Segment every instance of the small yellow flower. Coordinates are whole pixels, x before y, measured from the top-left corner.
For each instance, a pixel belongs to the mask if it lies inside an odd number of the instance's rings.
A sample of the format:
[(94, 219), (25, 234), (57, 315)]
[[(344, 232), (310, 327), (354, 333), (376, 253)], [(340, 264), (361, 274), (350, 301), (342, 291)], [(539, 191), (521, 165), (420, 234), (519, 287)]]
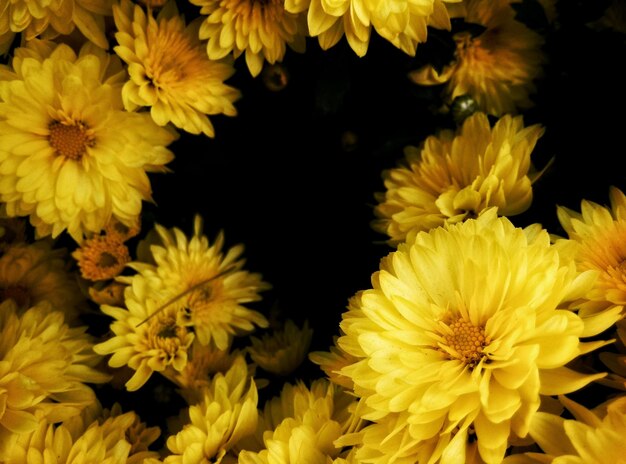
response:
[(224, 114), (230, 116), (236, 116), (236, 110), (233, 104), (240, 96), (239, 91), (223, 82), (234, 74), (234, 69), (228, 59), (219, 62), (209, 59), (198, 37), (198, 24), (186, 27), (183, 17), (179, 15), (174, 1), (168, 2), (155, 19), (151, 11), (146, 15), (142, 8), (128, 0), (123, 0), (112, 8), (118, 31), (115, 36), (119, 45), (113, 49), (127, 63), (130, 77), (121, 91), (125, 107), (130, 110), (144, 106), (150, 107), (150, 113), (154, 121), (162, 126), (171, 121), (175, 126), (192, 134), (203, 134), (214, 138), (214, 129), (207, 115)]
[(251, 358), (257, 365), (266, 371), (282, 376), (286, 376), (293, 372), (300, 365), (307, 355), (313, 334), (313, 330), (309, 328), (308, 321), (305, 321), (303, 327), (299, 328), (290, 318), (285, 323), (283, 328), (274, 330), (272, 334), (265, 334), (260, 338), (252, 336), (250, 339), (252, 345), (246, 348)]
[(121, 242), (106, 235), (97, 235), (83, 241), (79, 247), (72, 254), (78, 264), (82, 277), (88, 280), (93, 281), (109, 280), (120, 274), (124, 270), (125, 266), (130, 260), (130, 256), (128, 248)]
[(530, 157), (537, 141), (543, 133), (543, 128), (538, 124), (524, 128), (522, 116), (514, 117), (507, 115), (499, 119), (492, 128), (485, 113), (476, 113), (466, 119), (456, 134), (448, 129), (426, 139), (420, 148), (410, 146), (405, 149), (405, 159), (402, 165), (383, 173), (386, 191), (377, 195), (379, 202), (374, 211), (378, 219), (373, 222), (374, 229), (389, 236), (394, 244), (411, 238), (417, 233), (448, 223), (455, 223), (478, 215), (487, 208), (497, 206), (499, 215), (510, 216), (524, 212), (532, 203), (532, 183), (539, 176), (534, 173)]
[(430, 64), (409, 73), (409, 78), (418, 85), (436, 85), (445, 84), (444, 95), (445, 101), (449, 104), (457, 97), (468, 94), (477, 102), (480, 109), (492, 115), (501, 116), (506, 113), (516, 113), (519, 108), (524, 109), (534, 106), (529, 96), (536, 90), (534, 82), (542, 73), (542, 66), (546, 59), (542, 51), (543, 40), (542, 36), (515, 19), (516, 13), (508, 0), (469, 0), (463, 3), (465, 10), (462, 18), (467, 22), (480, 25), (487, 28), (477, 36), (465, 31), (454, 34), (456, 49), (454, 60), (439, 73)]
[(290, 13), (285, 8), (283, 0), (265, 0), (261, 2), (254, 0), (190, 0), (191, 3), (201, 7), (200, 13), (206, 17), (200, 27), (199, 34), (200, 39), (207, 39), (206, 51), (210, 60), (219, 60), (232, 53), (235, 59), (245, 53), (245, 60), (251, 75), (256, 77), (261, 71), (265, 60), (271, 64), (282, 61), (288, 46), (295, 51), (304, 53), (306, 30), (304, 15)]

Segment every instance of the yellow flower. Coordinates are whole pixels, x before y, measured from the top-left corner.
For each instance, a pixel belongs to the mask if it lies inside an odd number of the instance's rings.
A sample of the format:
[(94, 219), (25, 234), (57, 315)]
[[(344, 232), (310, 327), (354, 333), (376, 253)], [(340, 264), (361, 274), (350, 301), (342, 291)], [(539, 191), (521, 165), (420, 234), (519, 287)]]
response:
[(367, 52), (372, 28), (381, 36), (395, 46), (411, 56), (415, 55), (417, 44), (426, 41), (427, 36), (427, 27), (431, 26), (443, 29), (450, 29), (450, 21), (444, 2), (456, 2), (461, 0), (389, 0), (382, 2), (375, 0), (285, 0), (285, 7), (289, 12), (297, 13), (308, 10), (308, 26), (310, 35), (318, 38), (320, 46), (325, 50), (333, 46), (345, 35), (350, 46), (357, 55), (363, 57)]
[[(596, 276), (595, 272), (578, 273), (566, 250), (552, 245), (549, 234), (538, 225), (518, 229), (492, 207), (475, 219), (417, 234), (413, 243), (404, 243), (381, 261), (381, 269), (372, 276), (373, 288), (358, 293), (351, 309), (343, 315), (340, 327), (346, 334), (338, 339), (338, 346), (360, 360), (340, 371), (354, 381), (354, 392), (371, 409), (361, 417), (375, 423), (372, 441), (365, 441), (356, 456), (379, 454), (379, 459), (367, 462), (445, 462), (454, 454), (461, 463), (470, 452), (468, 441), (474, 442), (482, 460), (487, 463), (500, 463), (509, 444), (509, 438), (525, 437), (542, 395), (555, 395), (576, 391), (605, 374), (585, 375), (565, 367), (570, 361), (607, 343), (603, 341), (581, 342), (579, 338), (596, 335), (612, 325), (620, 315), (615, 313), (590, 321), (567, 309), (567, 304), (588, 290)], [(394, 448), (392, 437), (407, 433), (406, 447)], [(428, 459), (417, 459), (427, 447)]]
[(477, 24), (486, 28), (481, 34), (474, 36), (468, 31), (459, 32), (454, 35), (456, 50), (453, 62), (444, 68), (440, 75), (431, 64), (409, 73), (410, 79), (418, 85), (435, 85), (446, 84), (444, 88), (444, 98), (449, 105), (457, 96), (469, 95), (476, 101), (481, 110), (496, 116), (516, 112), (518, 108), (528, 108), (534, 106), (529, 97), (535, 90), (534, 80), (541, 76), (545, 56), (541, 49), (543, 42), (542, 36), (515, 19), (515, 11), (507, 0), (469, 0), (464, 3), (466, 10), (463, 16), (465, 22)]
[(0, 168), (3, 174), (0, 184), (0, 201), (4, 202), (1, 212), (8, 216), (29, 216), (38, 236), (57, 236), (65, 230), (79, 243), (85, 234), (100, 232), (113, 217), (130, 226), (135, 223), (140, 213), (142, 200), (151, 200), (151, 190), (147, 171), (162, 172), (166, 163), (173, 159), (173, 154), (165, 147), (176, 138), (176, 133), (157, 126), (146, 113), (131, 113), (124, 110), (121, 100), (121, 88), (125, 75), (118, 60), (88, 43), (77, 56), (67, 44), (54, 46), (37, 41), (26, 48), (17, 49), (13, 62), (14, 75), (0, 82)]
[(626, 396), (622, 396), (610, 400), (591, 410), (563, 396), (558, 397), (561, 401), (573, 415), (575, 419), (567, 419), (551, 414), (539, 412), (533, 419), (529, 433), (545, 453), (526, 453), (505, 458), (503, 464), (563, 463), (572, 464), (626, 464), (626, 443), (624, 439), (626, 432)]
[(524, 212), (532, 203), (532, 183), (538, 176), (533, 171), (530, 155), (538, 139), (543, 133), (543, 129), (539, 124), (524, 128), (522, 116), (513, 117), (508, 114), (498, 120), (492, 129), (486, 114), (476, 113), (466, 119), (457, 134), (448, 129), (426, 139), (420, 148), (410, 146), (405, 149), (405, 159), (403, 165), (383, 172), (386, 192), (377, 195), (380, 204), (373, 209), (378, 219), (373, 222), (373, 227), (391, 238), (391, 243), (398, 243), (409, 239), (417, 233), (448, 223), (454, 223), (476, 216), (488, 207), (497, 206), (499, 215), (510, 216)]
[(2, 18), (0, 22), (0, 54), (5, 53), (13, 40), (15, 33), (23, 33), (23, 39), (28, 41), (40, 36), (51, 39), (57, 36), (70, 34), (76, 28), (89, 40), (103, 49), (108, 49), (108, 42), (105, 35), (105, 16), (111, 16), (112, 0), (57, 0), (53, 1), (39, 0), (0, 0), (0, 10)]
[[(353, 389), (353, 384), (352, 379), (342, 374), (341, 369), (346, 366), (354, 363), (359, 359), (350, 355), (337, 346), (337, 335), (333, 339), (333, 346), (330, 347), (328, 352), (316, 351), (309, 353), (308, 357), (315, 364), (319, 365), (330, 381), (349, 390)], [(354, 297), (349, 300), (349, 308), (355, 299)]]
[(79, 247), (71, 253), (77, 261), (81, 274), (85, 279), (93, 281), (108, 280), (113, 278), (121, 273), (126, 265), (130, 260), (130, 256), (128, 248), (121, 242), (106, 235), (97, 235), (83, 241)]
[(268, 372), (283, 376), (289, 375), (301, 364), (308, 352), (314, 330), (309, 328), (308, 321), (305, 321), (301, 329), (289, 318), (281, 329), (277, 329), (271, 334), (264, 334), (262, 338), (254, 337), (249, 337), (252, 345), (246, 348), (251, 358), (258, 366)]
[(137, 446), (128, 440), (133, 438), (134, 430), (140, 422), (137, 414), (131, 411), (123, 414), (117, 414), (101, 421), (92, 421), (88, 427), (76, 429), (71, 429), (63, 424), (56, 426), (44, 419), (40, 420), (33, 432), (23, 434), (15, 438), (5, 453), (2, 463), (9, 464), (40, 463), (69, 464), (142, 464), (145, 459), (158, 457), (158, 453)]
[(203, 398), (201, 402), (189, 408), (190, 423), (186, 424), (181, 431), (167, 440), (167, 446), (173, 454), (165, 458), (164, 463), (181, 463), (190, 464), (234, 462), (233, 449), (241, 439), (253, 434), (257, 425), (258, 413), (257, 409), (258, 395), (254, 381), (248, 374), (248, 370), (244, 357), (238, 357), (226, 374), (216, 373), (209, 386), (203, 390)]
[(21, 434), (33, 431), (39, 422), (38, 416), (44, 415), (50, 422), (60, 422), (78, 414), (96, 400), (94, 392), (85, 383), (102, 383), (108, 381), (110, 377), (94, 369), (102, 358), (92, 352), (92, 338), (85, 333), (86, 327), (70, 328), (65, 324), (63, 313), (50, 310), (48, 302), (42, 302), (18, 315), (18, 309), (12, 300), (0, 303), (0, 450), (11, 433)]
[[(128, 265), (139, 273), (130, 277), (119, 277), (120, 281), (132, 284), (136, 278), (145, 279), (147, 287), (139, 298), (142, 305), (148, 299), (157, 300), (159, 305), (179, 310), (179, 323), (192, 327), (200, 343), (206, 345), (213, 343), (218, 349), (225, 350), (229, 348), (233, 336), (246, 334), (254, 330), (255, 325), (264, 328), (268, 326), (267, 320), (261, 313), (245, 308), (243, 304), (261, 300), (259, 292), (270, 288), (269, 284), (262, 281), (261, 275), (243, 270), (244, 260), (240, 258), (244, 250), (243, 245), (234, 246), (223, 253), (224, 235), (220, 232), (212, 245), (202, 233), (202, 219), (198, 214), (194, 221), (194, 234), (189, 240), (180, 229), (168, 230), (159, 225), (155, 226), (161, 242), (150, 247), (154, 264), (135, 262)], [(146, 317), (152, 313), (147, 311)]]
[(107, 236), (121, 242), (125, 242), (131, 238), (136, 236), (139, 234), (141, 226), (139, 222), (139, 218), (133, 223), (129, 225), (124, 224), (115, 218), (112, 218), (106, 226), (105, 225), (104, 231)]
[[(130, 414), (134, 420), (125, 428), (124, 432), (126, 441), (131, 444), (130, 455), (134, 455), (134, 459), (139, 460), (140, 458), (136, 455), (141, 453), (141, 459), (148, 457), (146, 453), (152, 455), (157, 454), (148, 450), (149, 446), (160, 436), (160, 431), (159, 427), (147, 427), (146, 425), (137, 414), (131, 411)], [(112, 418), (117, 418), (124, 415), (120, 403), (115, 403), (110, 410), (106, 409), (102, 411), (102, 417), (98, 420), (101, 424)]]
[(199, 30), (199, 39), (208, 39), (206, 50), (208, 57), (212, 60), (220, 60), (232, 52), (235, 59), (244, 53), (247, 66), (252, 76), (257, 76), (261, 72), (264, 60), (271, 64), (282, 61), (286, 51), (286, 45), (298, 52), (304, 52), (306, 31), (305, 19), (303, 15), (289, 13), (285, 8), (283, 0), (265, 0), (261, 2), (254, 0), (190, 0), (191, 3), (201, 7), (200, 14), (206, 16)]
[(10, 246), (0, 257), (0, 301), (11, 299), (16, 303), (19, 309), (24, 310), (43, 301), (51, 302), (50, 309), (62, 311), (65, 315), (67, 323), (73, 322), (79, 315), (81, 309), (86, 307), (86, 301), (82, 294), (75, 276), (67, 271), (66, 260), (66, 249), (53, 249), (50, 240), (40, 240), (32, 244), (18, 244)]
[(259, 420), (257, 436), (262, 445), (261, 451), (241, 450), (238, 459), (239, 464), (297, 464), (305, 462), (316, 463), (328, 463), (339, 457), (342, 450), (334, 445), (334, 441), (345, 433), (353, 430), (351, 409), (355, 406), (356, 400), (340, 388), (324, 379), (316, 379), (309, 388), (300, 380), (294, 385), (288, 383), (284, 385), (279, 396), (268, 401)]
[(148, 105), (153, 120), (162, 127), (171, 121), (175, 126), (192, 134), (202, 133), (214, 138), (214, 129), (207, 115), (224, 114), (230, 116), (236, 116), (236, 110), (233, 104), (240, 96), (239, 91), (223, 82), (234, 74), (234, 69), (229, 61), (217, 62), (209, 59), (198, 37), (198, 28), (191, 25), (186, 27), (183, 17), (179, 15), (174, 1), (168, 2), (155, 19), (150, 12), (147, 16), (140, 6), (128, 0), (122, 0), (120, 4), (112, 6), (118, 31), (115, 36), (119, 45), (114, 48), (115, 52), (127, 63), (130, 77), (121, 91), (125, 107), (129, 110)]

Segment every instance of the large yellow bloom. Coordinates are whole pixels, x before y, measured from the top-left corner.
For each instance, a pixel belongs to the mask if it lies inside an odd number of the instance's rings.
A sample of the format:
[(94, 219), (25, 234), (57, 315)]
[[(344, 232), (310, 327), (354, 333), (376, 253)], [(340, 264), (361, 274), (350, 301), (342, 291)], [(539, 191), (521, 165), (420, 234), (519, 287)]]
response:
[(304, 52), (305, 46), (306, 27), (303, 15), (286, 12), (283, 0), (190, 0), (191, 3), (201, 7), (200, 13), (206, 17), (199, 29), (199, 39), (208, 39), (206, 51), (210, 59), (219, 60), (231, 53), (237, 58), (244, 53), (247, 66), (252, 76), (256, 76), (261, 72), (264, 61), (273, 64), (282, 60), (286, 52), (286, 45), (298, 52)]
[(445, 83), (444, 94), (445, 101), (449, 104), (458, 96), (469, 95), (476, 101), (481, 110), (493, 115), (500, 116), (506, 113), (514, 113), (520, 108), (530, 108), (533, 104), (529, 96), (535, 91), (534, 80), (540, 77), (545, 57), (541, 48), (543, 44), (542, 36), (515, 19), (515, 11), (507, 0), (468, 0), (464, 3), (465, 9), (463, 17), (466, 22), (477, 24), (486, 28), (481, 34), (474, 36), (469, 32), (460, 32), (455, 34), (456, 50), (454, 60), (439, 73), (430, 64), (408, 74), (415, 83), (422, 85), (437, 85)]
[(165, 164), (173, 159), (173, 153), (164, 148), (176, 138), (175, 132), (158, 127), (146, 113), (131, 113), (124, 110), (121, 99), (121, 87), (125, 78), (118, 60), (93, 46), (86, 44), (78, 55), (67, 45), (54, 45), (36, 41), (28, 47), (17, 50), (12, 63), (14, 72), (0, 71), (0, 169), (3, 175), (0, 181), (0, 199), (3, 213), (9, 216), (29, 216), (38, 236), (57, 236), (66, 229), (76, 241), (81, 241), (85, 233), (99, 233), (113, 217), (130, 226), (135, 223), (140, 213), (142, 201), (152, 199), (147, 171), (163, 172)]
[(415, 55), (417, 44), (427, 40), (427, 27), (431, 26), (444, 29), (450, 29), (450, 21), (444, 2), (456, 2), (461, 0), (387, 0), (383, 2), (375, 0), (285, 0), (285, 8), (289, 11), (296, 13), (308, 10), (307, 20), (310, 35), (318, 38), (321, 47), (325, 50), (333, 46), (345, 35), (350, 46), (358, 56), (363, 57), (367, 52), (372, 28), (381, 36), (400, 49), (411, 56)]
[(549, 413), (537, 413), (531, 424), (530, 434), (546, 454), (526, 453), (507, 457), (502, 464), (542, 464), (546, 463), (563, 464), (626, 464), (626, 442), (623, 438), (626, 434), (626, 396), (622, 396), (610, 400), (591, 410), (565, 397), (560, 397), (561, 401), (573, 415), (575, 419), (566, 419)]
[(78, 414), (86, 407), (96, 401), (94, 391), (84, 383), (101, 383), (108, 381), (109, 377), (94, 368), (102, 359), (92, 351), (93, 339), (85, 333), (86, 327), (70, 328), (65, 324), (63, 312), (50, 310), (48, 302), (42, 302), (19, 315), (15, 303), (11, 300), (0, 303), (0, 449), (4, 448), (5, 442), (13, 432), (18, 434), (32, 432), (39, 424), (39, 417), (44, 416), (51, 422), (60, 422)]
[(475, 219), (419, 233), (412, 244), (405, 243), (381, 261), (381, 270), (372, 276), (373, 288), (360, 292), (339, 325), (345, 334), (337, 340), (340, 347), (360, 360), (340, 371), (354, 381), (354, 392), (371, 409), (362, 416), (375, 424), (365, 428), (362, 448), (356, 453), (359, 458), (368, 457), (371, 462), (446, 462), (453, 455), (462, 463), (468, 454), (468, 441), (474, 442), (481, 459), (490, 464), (501, 463), (511, 437), (525, 437), (543, 395), (563, 394), (577, 390), (605, 374), (584, 375), (565, 367), (572, 359), (608, 343), (601, 341), (582, 343), (579, 338), (594, 335), (611, 326), (620, 315), (616, 312), (602, 315), (590, 321), (567, 309), (567, 303), (587, 291), (596, 275), (593, 271), (579, 274), (565, 247), (551, 245), (549, 233), (536, 224), (525, 229), (517, 228), (491, 208)]
[(503, 116), (491, 129), (487, 116), (482, 113), (476, 113), (466, 119), (457, 134), (447, 129), (426, 139), (420, 148), (410, 146), (405, 149), (405, 161), (400, 167), (388, 170), (383, 173), (386, 192), (377, 195), (380, 204), (373, 210), (379, 219), (372, 223), (376, 230), (389, 236), (394, 244), (410, 238), (419, 231), (424, 231), (448, 223), (455, 223), (470, 217), (475, 217), (488, 207), (497, 206), (499, 215), (510, 216), (524, 212), (532, 203), (532, 182), (536, 179), (530, 157), (538, 138), (543, 134), (543, 128), (537, 124), (524, 128), (522, 117)]
[(575, 306), (580, 308), (580, 314), (590, 314), (609, 309), (617, 305), (626, 306), (626, 197), (623, 192), (615, 187), (610, 187), (610, 207), (605, 207), (587, 200), (581, 201), (581, 213), (577, 212), (565, 207), (557, 206), (557, 213), (559, 221), (570, 239), (578, 245), (575, 259), (578, 267), (582, 271), (592, 269), (600, 272), (600, 277), (592, 289), (579, 301), (575, 302)]
[(171, 121), (175, 126), (193, 134), (203, 133), (210, 137), (214, 136), (214, 129), (207, 115), (224, 114), (235, 117), (236, 110), (233, 104), (240, 96), (239, 90), (224, 84), (225, 80), (232, 76), (234, 69), (228, 59), (220, 62), (210, 60), (198, 38), (198, 28), (193, 26), (186, 27), (183, 17), (179, 16), (174, 1), (168, 2), (155, 19), (152, 13), (146, 14), (139, 5), (135, 5), (128, 0), (124, 0), (113, 8), (115, 21), (118, 31), (115, 36), (119, 44), (113, 49), (128, 65), (130, 78), (121, 89), (125, 107), (130, 110), (143, 106), (149, 106), (152, 119), (162, 126)]
[(104, 16), (110, 16), (112, 0), (0, 0), (0, 50), (0, 54), (5, 53), (10, 45), (16, 33), (22, 33), (26, 42), (38, 36), (49, 39), (62, 35), (71, 34), (75, 27), (89, 40), (103, 49), (108, 49), (108, 42), (105, 35), (105, 21)]

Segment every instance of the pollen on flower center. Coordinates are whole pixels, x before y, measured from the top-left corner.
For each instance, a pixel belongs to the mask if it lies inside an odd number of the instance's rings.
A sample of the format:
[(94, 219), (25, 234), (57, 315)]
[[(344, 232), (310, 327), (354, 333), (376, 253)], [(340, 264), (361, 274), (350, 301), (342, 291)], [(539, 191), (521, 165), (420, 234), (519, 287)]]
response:
[(87, 147), (94, 147), (95, 141), (92, 131), (82, 122), (77, 122), (72, 124), (68, 124), (58, 121), (54, 121), (48, 126), (49, 130), (49, 140), (50, 144), (56, 151), (57, 156), (62, 156), (74, 160), (80, 160), (85, 153)]
[(449, 332), (443, 335), (443, 345), (441, 349), (453, 358), (458, 359), (473, 368), (485, 355), (483, 349), (489, 342), (482, 327), (473, 325), (472, 323), (460, 318), (448, 325)]

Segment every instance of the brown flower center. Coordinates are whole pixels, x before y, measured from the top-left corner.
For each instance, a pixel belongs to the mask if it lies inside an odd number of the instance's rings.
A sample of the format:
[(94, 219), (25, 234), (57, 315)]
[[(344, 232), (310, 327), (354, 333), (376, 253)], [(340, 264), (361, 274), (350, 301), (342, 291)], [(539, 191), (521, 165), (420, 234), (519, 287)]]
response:
[(112, 254), (108, 252), (104, 251), (100, 255), (98, 262), (98, 266), (105, 268), (108, 268), (114, 266), (118, 264), (118, 259)]
[(489, 337), (485, 336), (484, 328), (474, 325), (470, 322), (460, 318), (448, 325), (451, 333), (443, 334), (444, 344), (443, 350), (452, 358), (457, 359), (472, 367), (476, 366), (485, 355), (483, 351), (484, 347), (490, 342)]
[(63, 156), (72, 160), (80, 160), (86, 151), (87, 147), (93, 147), (95, 143), (94, 135), (87, 125), (80, 121), (72, 124), (65, 123), (58, 121), (54, 121), (49, 126), (49, 144), (55, 149), (57, 156)]

